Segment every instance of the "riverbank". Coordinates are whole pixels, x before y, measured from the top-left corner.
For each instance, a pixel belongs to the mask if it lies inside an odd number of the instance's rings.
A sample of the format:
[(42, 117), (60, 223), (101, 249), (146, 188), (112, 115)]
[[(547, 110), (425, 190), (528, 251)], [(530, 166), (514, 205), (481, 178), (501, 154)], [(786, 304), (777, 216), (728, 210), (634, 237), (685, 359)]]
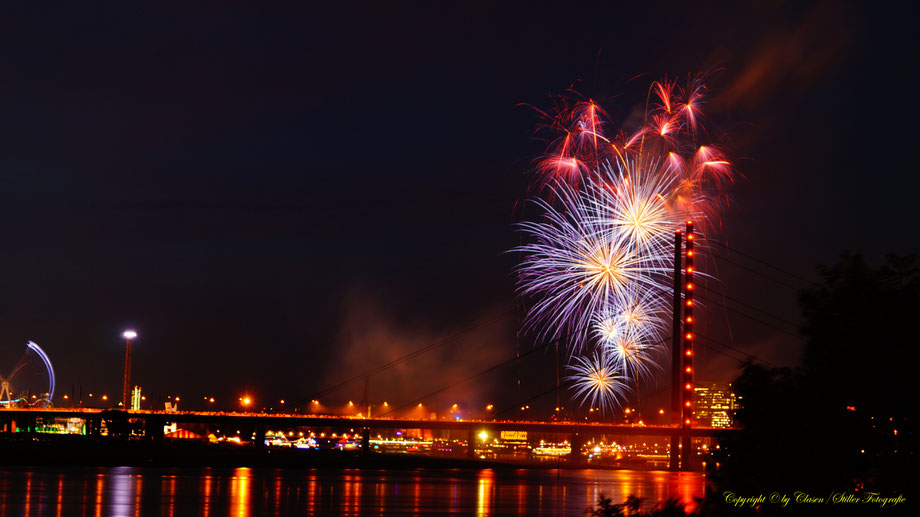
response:
[(556, 461), (538, 461), (510, 458), (489, 459), (471, 458), (464, 455), (430, 455), (425, 452), (387, 452), (375, 451), (365, 454), (360, 450), (320, 449), (301, 449), (290, 447), (259, 447), (231, 442), (210, 443), (206, 441), (170, 439), (155, 440), (133, 439), (129, 440), (75, 435), (53, 435), (37, 433), (1, 433), (0, 438), (0, 464), (11, 466), (77, 466), (100, 467), (128, 466), (137, 467), (223, 467), (304, 468), (507, 468), (550, 469), (589, 468), (603, 470), (663, 470), (650, 465), (639, 465), (632, 462), (622, 465), (601, 464), (582, 462), (572, 464), (565, 457)]
[(358, 451), (281, 448), (264, 448), (228, 443), (215, 444), (182, 440), (163, 440), (159, 441), (99, 439), (80, 436), (62, 436), (37, 438), (26, 435), (0, 437), (0, 457), (4, 466), (95, 466), (104, 467), (121, 466), (144, 467), (216, 467), (327, 468), (495, 468), (520, 466), (501, 462), (453, 457), (431, 457), (419, 454), (372, 453), (365, 455)]

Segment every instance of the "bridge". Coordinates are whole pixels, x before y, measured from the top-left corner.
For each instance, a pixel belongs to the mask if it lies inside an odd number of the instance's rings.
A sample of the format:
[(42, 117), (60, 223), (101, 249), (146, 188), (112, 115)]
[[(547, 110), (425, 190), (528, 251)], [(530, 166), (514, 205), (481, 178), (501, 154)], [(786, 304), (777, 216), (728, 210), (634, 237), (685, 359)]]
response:
[(0, 428), (8, 432), (16, 430), (29, 432), (34, 430), (38, 419), (66, 419), (77, 418), (85, 421), (88, 436), (99, 436), (104, 420), (109, 423), (117, 420), (143, 422), (144, 439), (159, 440), (164, 438), (163, 427), (167, 424), (195, 424), (211, 429), (230, 428), (252, 430), (254, 447), (263, 447), (267, 429), (284, 428), (343, 429), (362, 433), (361, 447), (365, 453), (369, 452), (371, 431), (421, 429), (466, 433), (467, 455), (473, 457), (477, 435), (484, 431), (493, 434), (503, 431), (519, 431), (566, 436), (572, 446), (570, 461), (578, 462), (581, 445), (586, 439), (605, 435), (624, 436), (657, 436), (674, 438), (711, 437), (736, 430), (724, 428), (620, 424), (588, 422), (555, 422), (467, 419), (442, 419), (370, 418), (308, 414), (298, 414), (186, 411), (181, 412), (108, 410), (84, 408), (26, 408), (0, 410)]
[[(693, 283), (694, 229), (689, 221), (686, 228), (677, 230), (674, 236), (672, 334), (661, 342), (671, 341), (671, 383), (664, 389), (671, 392), (671, 409), (660, 413), (669, 417), (670, 425), (635, 425), (593, 422), (497, 420), (495, 416), (489, 419), (453, 419), (370, 418), (297, 413), (291, 414), (267, 413), (187, 411), (183, 412), (134, 410), (130, 412), (84, 408), (75, 409), (11, 408), (0, 410), (0, 426), (5, 430), (34, 428), (36, 419), (45, 416), (57, 418), (80, 418), (86, 422), (88, 435), (99, 434), (104, 419), (115, 418), (143, 423), (143, 437), (153, 439), (163, 438), (161, 424), (169, 423), (198, 425), (205, 429), (235, 428), (253, 432), (255, 447), (262, 447), (267, 429), (290, 427), (325, 429), (357, 429), (365, 436), (362, 444), (366, 450), (370, 431), (417, 429), (466, 433), (469, 451), (472, 455), (476, 436), (481, 432), (521, 431), (567, 436), (573, 446), (588, 437), (608, 435), (619, 436), (657, 436), (670, 438), (669, 450), (680, 454), (670, 454), (670, 470), (685, 469), (690, 460), (691, 438), (716, 436), (736, 429), (702, 427), (693, 419), (695, 375), (694, 359), (701, 346), (742, 363), (755, 359), (771, 366), (775, 365), (715, 339), (693, 333), (694, 296), (761, 323), (760, 319), (716, 300), (701, 295), (708, 288)], [(499, 321), (519, 310), (514, 309), (479, 323), (452, 336), (423, 347), (399, 358), (344, 380), (317, 393), (315, 397), (364, 380), (366, 400), (367, 380), (373, 375), (451, 342), (458, 336)], [(414, 400), (424, 400), (546, 349), (555, 343), (547, 342)], [(126, 350), (126, 375), (130, 367), (130, 339), (136, 335), (131, 330)], [(528, 399), (525, 403), (553, 392), (558, 393), (561, 386), (557, 377), (556, 388)], [(742, 252), (715, 242), (721, 250), (748, 256)], [(792, 326), (796, 324), (761, 310), (755, 310)], [(730, 264), (738, 264), (710, 251), (711, 255)], [(732, 351), (740, 356), (730, 354), (720, 348)]]

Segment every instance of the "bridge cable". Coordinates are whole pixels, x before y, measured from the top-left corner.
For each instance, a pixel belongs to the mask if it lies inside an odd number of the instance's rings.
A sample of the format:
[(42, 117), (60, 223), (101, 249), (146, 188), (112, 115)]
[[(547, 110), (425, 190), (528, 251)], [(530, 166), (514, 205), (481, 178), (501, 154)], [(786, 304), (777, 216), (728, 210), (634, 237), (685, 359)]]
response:
[(763, 278), (790, 289), (798, 292), (803, 288), (801, 287), (792, 285), (781, 280), (756, 270), (713, 252), (709, 250), (708, 256), (718, 259), (750, 272)]
[(708, 240), (705, 242), (715, 244), (727, 250), (738, 254), (763, 265), (809, 285), (818, 286), (819, 284), (814, 281), (779, 267), (768, 262), (753, 256), (742, 251), (715, 240)]
[[(488, 420), (494, 420), (497, 416), (505, 413), (542, 397), (559, 389), (567, 388), (571, 381), (565, 380), (565, 384), (560, 384), (558, 387), (554, 385), (550, 390), (538, 394), (519, 403), (512, 407), (508, 407), (493, 414)], [(666, 343), (672, 339), (672, 336), (669, 336), (649, 346), (653, 347), (661, 344)]]
[(754, 306), (723, 293), (717, 291), (705, 285), (698, 286), (716, 296), (720, 296), (728, 300), (769, 317), (795, 328), (799, 327), (801, 323), (796, 323), (777, 315)]
[(760, 319), (735, 308), (726, 305), (716, 300), (697, 294), (697, 298), (724, 308), (729, 311), (733, 312), (772, 329), (790, 336), (798, 338), (801, 337), (799, 334), (795, 333), (769, 322)]

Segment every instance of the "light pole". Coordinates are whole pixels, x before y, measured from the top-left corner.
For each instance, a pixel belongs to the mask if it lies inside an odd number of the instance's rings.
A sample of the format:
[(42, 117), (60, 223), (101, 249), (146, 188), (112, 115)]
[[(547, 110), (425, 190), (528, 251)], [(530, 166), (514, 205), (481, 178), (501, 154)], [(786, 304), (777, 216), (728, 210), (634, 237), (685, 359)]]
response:
[(131, 346), (132, 340), (137, 337), (137, 333), (133, 330), (125, 330), (122, 335), (126, 342), (125, 355), (124, 380), (123, 391), (123, 409), (128, 410), (130, 406), (130, 389), (131, 367), (131, 361), (132, 357)]

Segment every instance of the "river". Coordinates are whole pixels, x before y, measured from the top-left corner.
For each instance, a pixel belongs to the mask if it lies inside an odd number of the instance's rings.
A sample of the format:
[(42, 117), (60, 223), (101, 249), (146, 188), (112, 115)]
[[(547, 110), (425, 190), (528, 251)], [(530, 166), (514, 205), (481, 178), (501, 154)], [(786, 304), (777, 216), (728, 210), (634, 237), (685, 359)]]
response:
[(644, 508), (650, 508), (656, 502), (675, 497), (693, 506), (693, 498), (704, 495), (704, 477), (702, 473), (675, 473), (662, 471), (542, 469), (420, 469), (398, 470), (347, 469), (289, 469), (135, 468), (131, 467), (93, 468), (0, 467), (0, 516), (147, 516), (225, 516), (302, 515), (311, 516), (479, 515), (582, 516), (586, 508), (595, 504), (601, 491), (621, 503), (630, 493), (644, 499)]

